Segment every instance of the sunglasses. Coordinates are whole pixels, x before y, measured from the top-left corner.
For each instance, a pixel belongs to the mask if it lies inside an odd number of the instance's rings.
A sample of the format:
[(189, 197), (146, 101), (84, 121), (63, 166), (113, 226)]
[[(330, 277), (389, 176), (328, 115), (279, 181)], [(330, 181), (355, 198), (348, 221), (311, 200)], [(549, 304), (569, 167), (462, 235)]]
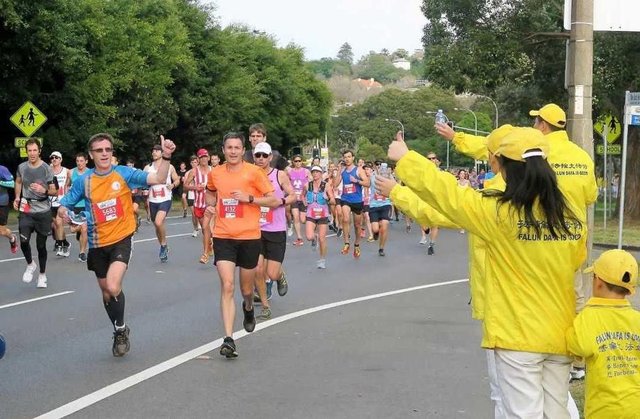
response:
[(98, 154), (106, 153), (110, 153), (114, 150), (112, 149), (114, 148), (108, 147), (104, 148), (97, 148), (90, 150), (93, 152), (100, 153)]
[(427, 158), (430, 160), (437, 160), (437, 157), (435, 156), (431, 156)]
[(269, 156), (269, 154), (260, 152), (256, 153), (254, 153), (254, 157), (257, 158), (268, 158)]
[(294, 160), (294, 163), (299, 163), (302, 161), (300, 160)]
[(56, 159), (60, 159), (60, 157), (56, 156), (50, 156), (50, 158), (51, 160)]

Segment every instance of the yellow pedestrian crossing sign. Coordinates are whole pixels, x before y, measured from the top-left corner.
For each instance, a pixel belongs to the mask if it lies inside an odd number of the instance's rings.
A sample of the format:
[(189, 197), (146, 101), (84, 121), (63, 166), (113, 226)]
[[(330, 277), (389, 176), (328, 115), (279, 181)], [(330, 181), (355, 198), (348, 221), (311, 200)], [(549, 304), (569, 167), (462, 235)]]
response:
[(620, 136), (622, 132), (622, 126), (619, 120), (614, 116), (608, 114), (599, 116), (594, 124), (594, 130), (599, 133), (601, 137), (605, 135), (605, 130), (607, 135), (606, 139), (608, 143), (612, 143), (616, 141)]
[(17, 128), (21, 130), (24, 135), (30, 137), (47, 121), (47, 117), (30, 101), (26, 101), (13, 115), (10, 119)]

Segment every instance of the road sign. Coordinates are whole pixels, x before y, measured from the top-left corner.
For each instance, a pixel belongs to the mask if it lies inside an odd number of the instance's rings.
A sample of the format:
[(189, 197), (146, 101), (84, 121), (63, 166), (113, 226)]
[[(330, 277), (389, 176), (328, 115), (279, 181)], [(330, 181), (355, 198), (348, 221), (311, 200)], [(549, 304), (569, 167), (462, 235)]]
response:
[(620, 122), (617, 117), (610, 115), (600, 115), (594, 124), (594, 130), (599, 133), (601, 137), (603, 136), (606, 128), (607, 134), (606, 142), (612, 143), (616, 141), (622, 133), (622, 126)]
[[(622, 148), (620, 144), (608, 144), (607, 147), (607, 154), (610, 155), (620, 155), (622, 150)], [(596, 154), (601, 155), (605, 154), (604, 153), (604, 145), (602, 144), (597, 144), (596, 147)]]
[(14, 114), (10, 119), (13, 123), (22, 133), (28, 137), (32, 136), (47, 120), (47, 118), (31, 101), (26, 101)]
[(627, 105), (634, 106), (640, 106), (640, 92), (629, 92), (628, 102)]
[(27, 141), (27, 140), (31, 139), (35, 139), (39, 141), (41, 148), (43, 144), (43, 138), (39, 137), (15, 137), (14, 142), (14, 146), (17, 148), (24, 148)]
[(631, 117), (630, 125), (634, 125), (635, 126), (640, 125), (640, 115), (636, 114), (632, 114)]

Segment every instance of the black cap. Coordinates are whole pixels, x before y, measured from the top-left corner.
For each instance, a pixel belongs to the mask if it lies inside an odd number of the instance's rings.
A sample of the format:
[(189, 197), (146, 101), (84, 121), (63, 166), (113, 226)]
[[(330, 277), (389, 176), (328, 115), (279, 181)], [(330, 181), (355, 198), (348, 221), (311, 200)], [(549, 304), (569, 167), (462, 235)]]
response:
[(162, 151), (162, 146), (158, 144), (155, 144), (152, 149), (153, 150), (157, 150)]

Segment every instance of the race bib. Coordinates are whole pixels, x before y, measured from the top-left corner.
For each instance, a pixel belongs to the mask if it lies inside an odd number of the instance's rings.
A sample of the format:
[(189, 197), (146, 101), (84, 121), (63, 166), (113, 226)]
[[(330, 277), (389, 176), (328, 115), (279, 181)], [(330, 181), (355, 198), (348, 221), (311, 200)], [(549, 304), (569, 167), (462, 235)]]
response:
[(273, 211), (271, 211), (271, 208), (267, 207), (262, 207), (261, 205), (260, 210), (261, 210), (260, 215), (260, 221), (259, 219), (260, 224), (270, 224), (273, 220)]
[(351, 183), (343, 186), (343, 195), (350, 194), (352, 194), (356, 192), (355, 184)]
[(229, 219), (242, 218), (243, 215), (242, 210), (242, 206), (237, 199), (233, 199), (229, 198), (230, 199), (221, 199), (221, 207), (220, 216), (224, 218)]
[(164, 198), (166, 196), (165, 192), (166, 188), (164, 185), (162, 187), (156, 188), (152, 188), (151, 190), (151, 194), (153, 198), (157, 198), (160, 197)]
[(19, 207), (19, 211), (23, 213), (30, 213), (31, 208), (29, 203), (25, 198), (21, 198)]
[(112, 221), (122, 217), (124, 213), (122, 203), (118, 197), (92, 204), (92, 209), (95, 216), (96, 223), (99, 224)]
[(311, 209), (312, 214), (312, 218), (317, 219), (327, 217), (326, 209), (323, 207), (315, 207)]
[(376, 193), (374, 193), (374, 200), (379, 201), (385, 201), (386, 199), (387, 198), (383, 195)]

